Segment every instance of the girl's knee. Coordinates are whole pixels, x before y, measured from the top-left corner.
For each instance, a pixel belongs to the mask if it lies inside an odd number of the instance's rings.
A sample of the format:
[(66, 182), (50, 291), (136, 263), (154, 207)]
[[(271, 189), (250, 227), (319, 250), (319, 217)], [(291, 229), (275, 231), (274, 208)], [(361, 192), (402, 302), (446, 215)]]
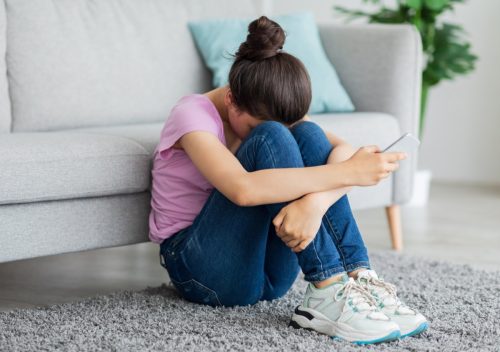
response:
[(326, 136), (322, 129), (317, 123), (310, 121), (302, 121), (290, 128), (290, 130), (294, 136), (304, 134), (309, 135), (313, 134), (311, 135), (317, 134)]
[(302, 121), (290, 128), (290, 131), (295, 138), (296, 139), (302, 139), (306, 138), (318, 142), (327, 142), (330, 147), (331, 145), (329, 142), (328, 138), (322, 128), (317, 124), (311, 121)]
[(249, 135), (245, 138), (237, 152), (236, 156), (247, 170), (254, 170), (272, 168), (299, 167), (304, 167), (304, 165), (299, 147), (295, 139), (288, 128), (282, 123), (275, 121), (264, 121), (253, 128)]
[(274, 135), (272, 136), (279, 135), (292, 136), (290, 131), (288, 127), (281, 123), (276, 121), (268, 120), (262, 122), (252, 129), (251, 134), (256, 135)]
[(298, 124), (293, 126), (290, 130), (296, 142), (299, 147), (306, 166), (315, 166), (322, 165), (326, 163), (331, 152), (332, 152), (333, 148), (328, 138), (320, 126), (311, 121), (303, 121)]

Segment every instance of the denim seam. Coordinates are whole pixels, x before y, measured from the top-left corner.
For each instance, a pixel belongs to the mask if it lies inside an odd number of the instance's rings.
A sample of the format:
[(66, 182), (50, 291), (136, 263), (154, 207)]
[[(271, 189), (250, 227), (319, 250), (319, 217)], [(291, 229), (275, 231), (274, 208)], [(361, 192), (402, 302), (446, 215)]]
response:
[(344, 254), (342, 249), (341, 242), (339, 238), (337, 229), (334, 227), (327, 215), (325, 215), (325, 218), (327, 222), (328, 226), (329, 226), (333, 236), (335, 237), (336, 245), (339, 253), (342, 259), (342, 264), (343, 262), (344, 267), (346, 267), (346, 262)]
[(181, 286), (186, 284), (190, 282), (195, 283), (201, 286), (204, 290), (210, 294), (213, 294), (219, 306), (222, 305), (218, 297), (218, 294), (212, 289), (204, 285), (204, 284), (197, 280), (193, 278), (183, 281), (179, 281), (171, 279), (169, 279), (173, 282), (175, 281), (177, 284)]
[(346, 266), (346, 270), (349, 272), (354, 271), (358, 269), (363, 268), (371, 269), (371, 265), (370, 265), (369, 261), (362, 261), (354, 263), (353, 263)]
[[(309, 160), (308, 162), (307, 157), (302, 151), (302, 147), (301, 149), (299, 144), (298, 144), (299, 146), (301, 156), (304, 163), (304, 166), (309, 165), (310, 165)], [(296, 140), (297, 143), (299, 143), (299, 142), (300, 141)]]
[(313, 247), (314, 252), (320, 264), (321, 268), (321, 272), (323, 272), (324, 271), (323, 266), (323, 264), (317, 252), (316, 247), (314, 241), (312, 241)]
[[(328, 154), (329, 156), (334, 148), (334, 146), (329, 142), (328, 138), (324, 132), (319, 125), (312, 121), (303, 121), (290, 128), (290, 129), (300, 148), (301, 154), (305, 165), (312, 165), (310, 164), (316, 165), (316, 163), (310, 163), (306, 159), (304, 153), (302, 153), (302, 147), (299, 143), (299, 139), (306, 138), (315, 138), (318, 134), (318, 132), (322, 135), (317, 137), (322, 138), (326, 138), (330, 147)], [(328, 156), (325, 162), (321, 161), (318, 165), (323, 165), (328, 162)], [(311, 131), (310, 125), (315, 125), (316, 130)], [(303, 124), (304, 128), (298, 127)]]
[(245, 142), (247, 143), (242, 143), (242, 147), (244, 147), (243, 152), (242, 160), (241, 163), (244, 164), (249, 164), (249, 160), (252, 160), (248, 155), (249, 150), (248, 149), (249, 141)]
[[(276, 167), (276, 161), (274, 158), (273, 154), (265, 137), (260, 135), (257, 135), (252, 137), (245, 142), (245, 147), (246, 145), (250, 145), (254, 146), (250, 142), (254, 140), (259, 141), (263, 144), (264, 144), (267, 150), (272, 162), (273, 167)], [(247, 146), (244, 150), (245, 161), (248, 163), (248, 161), (253, 159), (248, 157), (248, 148)]]
[(335, 275), (340, 274), (346, 273), (346, 269), (345, 268), (341, 266), (337, 266), (323, 271), (321, 272), (310, 275), (305, 275), (304, 278), (305, 281), (314, 282), (321, 281), (329, 278)]
[[(189, 246), (190, 246), (191, 242), (193, 242), (193, 238), (195, 237), (193, 232), (190, 237), (185, 240), (186, 241), (183, 248), (180, 250), (175, 252), (179, 255), (180, 257)], [(184, 259), (183, 260), (184, 262)]]
[[(309, 138), (311, 134), (309, 133), (307, 129), (303, 130), (304, 131), (297, 132), (297, 128), (302, 122), (290, 128), (290, 130), (299, 147), (300, 153), (304, 163), (304, 165), (310, 165), (305, 154), (302, 149), (302, 143), (298, 143), (301, 138)], [(307, 121), (302, 121), (305, 122)]]
[(192, 280), (202, 286), (207, 290), (213, 293), (218, 303), (218, 305), (222, 305), (218, 297), (218, 295), (216, 291), (206, 286), (199, 281), (195, 279), (192, 279)]
[(267, 273), (264, 272), (264, 278), (262, 286), (260, 291), (259, 300), (262, 298), (265, 290), (266, 279)]
[[(173, 238), (171, 243), (165, 248), (165, 255), (168, 256), (170, 255), (172, 258), (176, 260), (177, 258), (181, 256), (184, 251), (192, 241), (194, 237), (194, 232), (187, 238), (178, 237), (177, 239)], [(187, 236), (187, 234), (183, 233), (182, 234), (178, 233), (173, 236)], [(179, 249), (180, 244), (183, 240), (184, 241), (183, 246)]]
[(213, 205), (212, 198), (214, 198), (215, 194), (218, 191), (215, 187), (211, 192), (200, 211), (195, 218), (192, 224), (182, 230), (182, 231), (186, 230), (190, 227), (192, 228), (192, 232), (190, 236), (186, 239), (183, 247), (180, 251), (175, 248), (175, 256), (180, 255), (179, 256), (183, 253), (185, 249), (189, 247), (195, 236), (196, 232), (200, 222), (203, 221), (204, 216), (209, 210)]
[(268, 153), (270, 157), (272, 162), (272, 166), (275, 167), (276, 167), (277, 164), (270, 147), (268, 142), (265, 137), (258, 136), (259, 138), (263, 143), (266, 147), (268, 151)]

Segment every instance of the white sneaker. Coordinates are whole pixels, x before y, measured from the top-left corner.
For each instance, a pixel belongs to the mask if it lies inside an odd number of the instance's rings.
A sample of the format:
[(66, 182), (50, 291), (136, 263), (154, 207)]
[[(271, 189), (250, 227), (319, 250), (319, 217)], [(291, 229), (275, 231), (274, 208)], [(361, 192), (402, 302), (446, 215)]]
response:
[(420, 333), (424, 331), (428, 328), (428, 323), (425, 317), (420, 313), (404, 304), (397, 296), (397, 290), (395, 286), (378, 277), (377, 273), (373, 270), (364, 270), (358, 273), (357, 282), (368, 290), (377, 302), (377, 306), (388, 316), (399, 325), (401, 333), (401, 337), (412, 336)]
[(377, 308), (376, 303), (367, 290), (353, 279), (344, 274), (342, 282), (337, 282), (323, 288), (316, 288), (312, 283), (308, 285), (302, 305), (297, 306), (291, 318), (289, 327), (310, 329), (328, 335), (334, 338), (340, 338), (358, 344), (367, 344), (393, 340), (400, 337), (399, 326)]

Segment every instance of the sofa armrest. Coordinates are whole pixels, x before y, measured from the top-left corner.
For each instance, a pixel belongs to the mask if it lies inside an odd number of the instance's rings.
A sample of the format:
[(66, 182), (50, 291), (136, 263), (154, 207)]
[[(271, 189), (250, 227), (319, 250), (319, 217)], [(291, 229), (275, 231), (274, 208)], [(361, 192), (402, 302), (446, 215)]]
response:
[[(421, 85), (422, 53), (420, 35), (412, 25), (385, 25), (379, 24), (343, 25), (330, 22), (320, 22), (318, 24), (323, 45), (327, 54), (334, 65), (341, 81), (350, 96), (357, 111), (376, 112), (388, 113), (398, 119), (401, 133), (409, 132), (418, 137)], [(394, 173), (393, 196), (393, 204), (406, 203), (411, 198), (413, 179), (417, 166), (418, 153), (410, 160), (401, 162), (399, 170)]]

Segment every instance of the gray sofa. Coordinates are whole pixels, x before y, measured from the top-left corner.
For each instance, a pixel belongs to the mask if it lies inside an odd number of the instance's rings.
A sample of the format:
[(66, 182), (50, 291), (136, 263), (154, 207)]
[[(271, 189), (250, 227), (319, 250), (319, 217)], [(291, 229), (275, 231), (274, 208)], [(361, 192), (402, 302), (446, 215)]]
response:
[[(209, 0), (107, 0), (103, 1), (25, 0), (3, 0), (0, 5), (0, 167), (0, 262), (60, 253), (131, 244), (148, 241), (148, 217), (150, 209), (151, 157), (171, 107), (183, 94), (210, 90), (210, 75), (194, 45), (185, 23), (190, 19), (225, 16), (253, 18), (260, 14), (252, 1)], [(409, 26), (344, 25), (320, 23), (322, 41), (357, 109), (356, 113), (311, 115), (312, 120), (342, 137), (355, 146), (374, 144), (385, 146), (407, 131), (417, 134), (421, 56), (419, 35)], [(374, 187), (354, 187), (349, 195), (353, 209), (384, 206), (388, 211), (393, 235), (400, 236), (397, 207), (410, 199), (416, 163), (415, 158), (401, 165), (401, 169)]]

